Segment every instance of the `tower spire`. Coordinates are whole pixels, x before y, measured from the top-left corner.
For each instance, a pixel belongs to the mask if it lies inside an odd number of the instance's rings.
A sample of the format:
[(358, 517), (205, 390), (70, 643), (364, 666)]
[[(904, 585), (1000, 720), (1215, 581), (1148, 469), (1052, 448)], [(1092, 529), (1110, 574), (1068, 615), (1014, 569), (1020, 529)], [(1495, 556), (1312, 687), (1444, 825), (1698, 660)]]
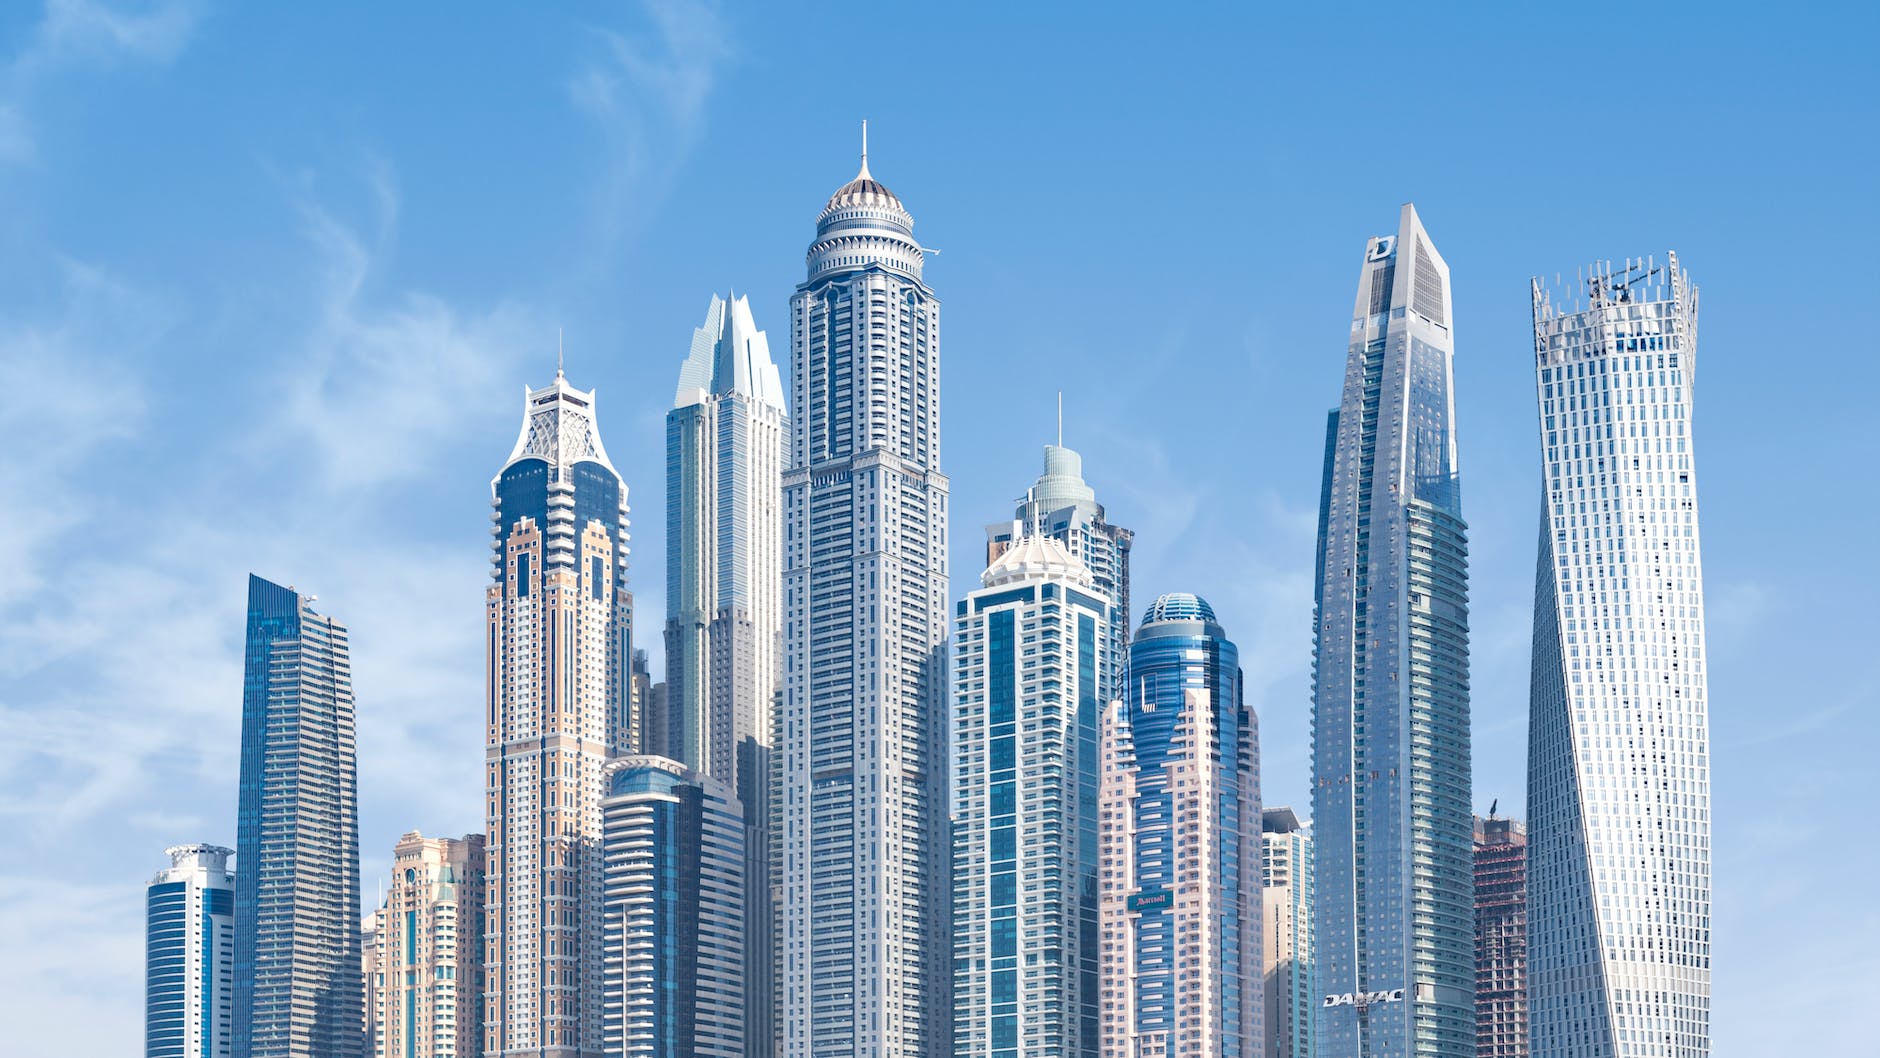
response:
[(1061, 448), (1063, 439), (1063, 410), (1062, 391), (1059, 390), (1057, 396), (1057, 446)]
[(867, 119), (863, 119), (861, 127), (861, 154), (860, 177), (865, 178), (870, 177), (868, 166), (867, 127)]
[(564, 378), (564, 351), (563, 328), (558, 327), (558, 347), (557, 370), (557, 379)]

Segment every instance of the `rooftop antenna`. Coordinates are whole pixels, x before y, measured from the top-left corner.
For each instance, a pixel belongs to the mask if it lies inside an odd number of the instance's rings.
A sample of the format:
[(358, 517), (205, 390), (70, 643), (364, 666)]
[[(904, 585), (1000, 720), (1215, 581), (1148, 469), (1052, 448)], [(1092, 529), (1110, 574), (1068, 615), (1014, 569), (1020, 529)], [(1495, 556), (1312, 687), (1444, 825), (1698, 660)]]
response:
[(563, 329), (558, 326), (558, 354), (557, 379), (563, 378), (564, 356)]
[(868, 170), (867, 127), (867, 119), (862, 119), (861, 177), (867, 177), (870, 175)]
[(1063, 408), (1062, 391), (1059, 390), (1057, 396), (1057, 446), (1062, 448), (1063, 436)]

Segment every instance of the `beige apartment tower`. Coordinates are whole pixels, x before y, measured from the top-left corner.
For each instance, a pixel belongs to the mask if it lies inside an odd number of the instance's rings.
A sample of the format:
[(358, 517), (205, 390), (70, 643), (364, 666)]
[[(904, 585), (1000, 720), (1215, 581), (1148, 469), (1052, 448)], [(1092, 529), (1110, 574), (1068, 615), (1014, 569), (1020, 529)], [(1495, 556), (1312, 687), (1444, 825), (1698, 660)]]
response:
[(395, 845), (392, 876), (369, 928), (372, 939), (367, 957), (367, 999), (370, 1053), (382, 1058), (472, 1058), (481, 1054), (485, 875), (484, 837), (478, 833), (460, 838), (427, 838), (412, 830)]

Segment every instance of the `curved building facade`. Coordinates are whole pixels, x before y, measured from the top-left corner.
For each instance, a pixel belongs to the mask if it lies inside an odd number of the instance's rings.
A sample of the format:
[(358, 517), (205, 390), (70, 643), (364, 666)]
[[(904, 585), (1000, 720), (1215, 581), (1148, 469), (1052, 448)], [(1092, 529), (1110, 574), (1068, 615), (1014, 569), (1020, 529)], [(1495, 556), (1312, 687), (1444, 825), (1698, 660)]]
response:
[(1624, 271), (1594, 265), (1585, 292), (1550, 292), (1535, 280), (1533, 320), (1544, 490), (1533, 628), (1528, 783), (1528, 1019), (1536, 1058), (1704, 1058), (1710, 1051), (1711, 822), (1705, 633), (1694, 442), (1692, 434), (1698, 295), (1673, 253), (1664, 265), (1628, 262)]
[(173, 865), (157, 873), (147, 886), (146, 1013), (145, 1058), (228, 1058), (232, 1053), (234, 914), (234, 875), (227, 869), (232, 850), (205, 843), (167, 848)]
[(746, 861), (744, 812), (731, 786), (666, 757), (634, 754), (609, 764), (605, 800), (605, 898), (601, 940), (605, 954), (604, 1054), (624, 1058), (746, 1058), (762, 1048), (745, 1046), (746, 978), (768, 973), (768, 968), (746, 964)]
[(1264, 1052), (1262, 825), (1257, 716), (1243, 701), (1238, 655), (1205, 599), (1173, 593), (1158, 598), (1148, 609), (1129, 651), (1128, 696), (1107, 706), (1102, 732), (1099, 823), (1102, 1053), (1106, 1058), (1255, 1058)]
[(487, 647), (487, 937), (484, 1053), (493, 1056), (525, 1054), (542, 1058), (593, 1058), (601, 1053), (601, 807), (604, 765), (624, 750), (630, 700), (630, 595), (627, 589), (628, 491), (601, 446), (592, 391), (577, 391), (559, 374), (548, 387), (526, 390), (524, 422), (513, 452), (492, 483), (492, 583), (486, 594)]
[(782, 835), (782, 1053), (792, 1058), (937, 1058), (952, 1050), (951, 850), (947, 768), (947, 481), (940, 462), (939, 301), (922, 279), (923, 256), (902, 201), (869, 174), (865, 150), (860, 174), (830, 196), (806, 257), (807, 279), (792, 296), (792, 462), (784, 477), (786, 686), (780, 747)]

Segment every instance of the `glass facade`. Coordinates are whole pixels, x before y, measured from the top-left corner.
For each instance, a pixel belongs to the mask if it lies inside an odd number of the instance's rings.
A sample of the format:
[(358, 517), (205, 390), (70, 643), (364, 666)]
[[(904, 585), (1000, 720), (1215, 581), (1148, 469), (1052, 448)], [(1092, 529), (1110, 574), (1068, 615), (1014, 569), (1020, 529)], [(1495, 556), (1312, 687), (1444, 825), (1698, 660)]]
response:
[(1313, 757), (1313, 813), (1316, 895), (1314, 936), (1320, 997), (1313, 1045), (1323, 1058), (1472, 1055), (1474, 1048), (1467, 558), (1454, 423), (1452, 314), (1447, 270), (1411, 205), (1404, 206), (1397, 235), (1369, 239), (1354, 308), (1342, 398), (1328, 425), (1316, 584)]
[(1692, 422), (1698, 292), (1670, 254), (1665, 263), (1628, 261), (1623, 271), (1596, 264), (1580, 290), (1558, 297), (1534, 283), (1534, 340), (1544, 485), (1533, 632), (1528, 794), (1529, 1016), (1533, 1054), (1553, 1058), (1698, 1058), (1710, 1052), (1710, 802), (1704, 618)]
[(1319, 1005), (1312, 938), (1312, 909), (1315, 903), (1312, 842), (1309, 824), (1302, 824), (1290, 808), (1271, 808), (1263, 810), (1263, 902), (1265, 937), (1264, 953), (1266, 1004), (1266, 1055), (1270, 1058), (1313, 1058), (1312, 1025)]
[(782, 879), (782, 1043), (788, 1058), (939, 1058), (952, 1050), (951, 824), (948, 811), (948, 482), (940, 467), (939, 301), (922, 280), (923, 255), (902, 202), (869, 174), (863, 171), (830, 197), (807, 255), (807, 277), (792, 297), (792, 461), (785, 475), (785, 696), (779, 746)]
[(1127, 698), (1108, 705), (1102, 730), (1100, 798), (1100, 914), (1102, 1054), (1107, 1058), (1175, 1058), (1181, 1056), (1252, 1058), (1263, 1053), (1264, 1016), (1258, 718), (1244, 701), (1237, 653), (1206, 602), (1195, 595), (1162, 595), (1149, 609), (1130, 647)]
[[(643, 752), (667, 755), (731, 785), (747, 814), (748, 898), (745, 962), (752, 966), (773, 966), (775, 893), (768, 881), (772, 830), (770, 790), (776, 703), (782, 680), (782, 471), (789, 458), (783, 388), (764, 333), (756, 329), (746, 298), (713, 298), (681, 370), (673, 409), (667, 413), (667, 709), (662, 741), (643, 746)], [(775, 1042), (773, 971), (749, 975), (746, 1036), (752, 1055), (773, 1053)]]
[(1097, 729), (1110, 617), (1108, 602), (1092, 590), (1090, 572), (1053, 539), (1033, 536), (1002, 552), (984, 573), (981, 587), (958, 605), (956, 620), (955, 711), (954, 976), (955, 1055), (994, 1058), (1098, 1055), (1097, 844)]
[(1081, 455), (1061, 445), (1044, 446), (1044, 471), (1016, 506), (1012, 520), (987, 526), (987, 559), (988, 565), (1025, 534), (1037, 531), (1060, 542), (1091, 573), (1091, 588), (1111, 603), (1111, 627), (1108, 633), (1100, 700), (1106, 702), (1122, 697), (1124, 672), (1130, 631), (1130, 557), (1134, 532), (1108, 522), (1104, 507), (1096, 501), (1095, 491), (1083, 480)]
[(244, 664), (242, 750), (238, 800), (234, 959), (233, 1054), (238, 1058), (354, 1058), (364, 1049), (354, 709), (347, 630), (338, 621), (313, 611), (310, 597), (251, 575)]
[(746, 976), (768, 972), (745, 962), (746, 849), (744, 812), (731, 787), (662, 756), (623, 756), (610, 765), (604, 811), (605, 894), (601, 936), (605, 964), (603, 1054), (628, 1058), (745, 1058)]
[(627, 588), (627, 491), (601, 445), (592, 391), (577, 391), (559, 375), (548, 387), (526, 390), (523, 424), (514, 450), (492, 483), (492, 584), (487, 591), (486, 881), (484, 1051), (494, 1053), (525, 1052), (545, 1058), (577, 1058), (600, 1053), (602, 1022), (600, 927), (603, 767), (625, 749), (632, 726), (631, 596)]
[(147, 886), (146, 985), (146, 1058), (229, 1058), (233, 1047), (234, 879), (226, 867), (233, 850), (210, 845), (188, 845), (167, 849), (173, 866), (158, 873)]

